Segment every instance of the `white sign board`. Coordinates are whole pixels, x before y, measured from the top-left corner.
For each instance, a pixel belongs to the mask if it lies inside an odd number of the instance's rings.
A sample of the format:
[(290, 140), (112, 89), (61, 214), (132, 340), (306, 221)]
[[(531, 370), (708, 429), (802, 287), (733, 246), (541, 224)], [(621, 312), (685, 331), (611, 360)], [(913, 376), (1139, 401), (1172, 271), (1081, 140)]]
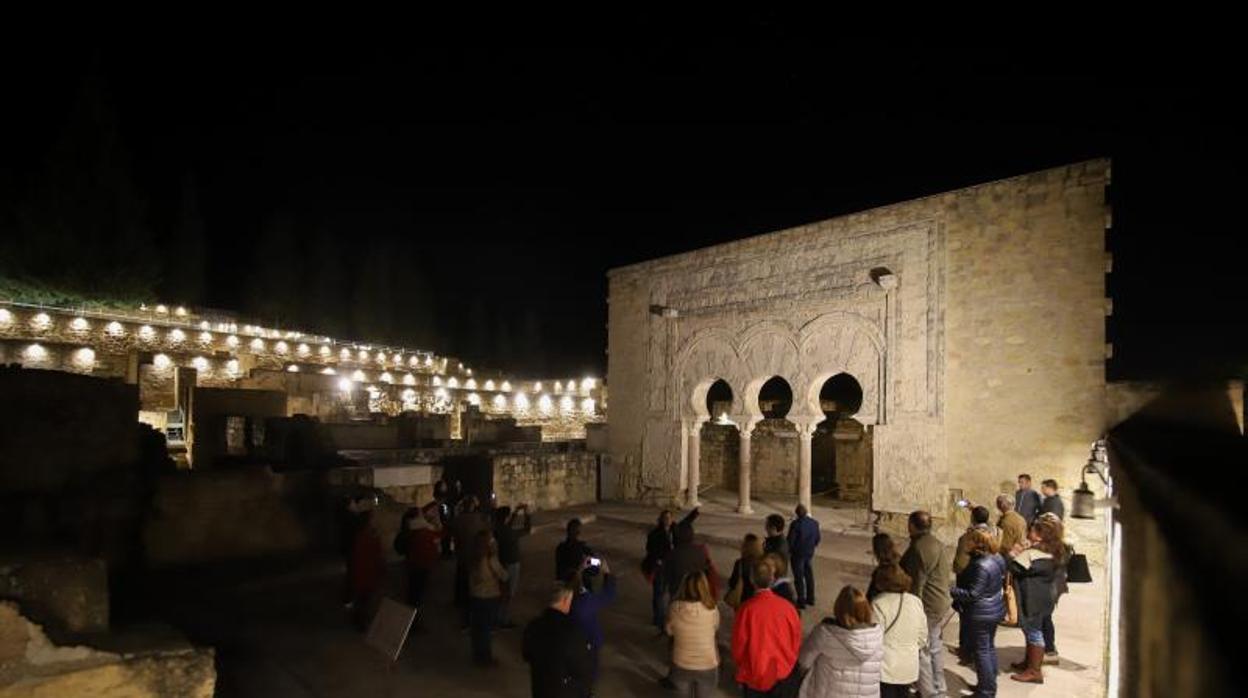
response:
[(416, 609), (387, 598), (383, 598), (367, 633), (365, 642), (379, 651), (392, 661), (397, 660), (416, 615)]

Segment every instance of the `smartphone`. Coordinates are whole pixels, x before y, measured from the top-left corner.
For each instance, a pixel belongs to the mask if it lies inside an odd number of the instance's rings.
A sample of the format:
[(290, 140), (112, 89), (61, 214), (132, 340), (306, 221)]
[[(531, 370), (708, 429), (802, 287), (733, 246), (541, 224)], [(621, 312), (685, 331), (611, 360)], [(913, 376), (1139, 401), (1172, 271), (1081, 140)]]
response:
[(601, 567), (601, 559), (596, 557), (587, 557), (586, 564), (587, 567)]

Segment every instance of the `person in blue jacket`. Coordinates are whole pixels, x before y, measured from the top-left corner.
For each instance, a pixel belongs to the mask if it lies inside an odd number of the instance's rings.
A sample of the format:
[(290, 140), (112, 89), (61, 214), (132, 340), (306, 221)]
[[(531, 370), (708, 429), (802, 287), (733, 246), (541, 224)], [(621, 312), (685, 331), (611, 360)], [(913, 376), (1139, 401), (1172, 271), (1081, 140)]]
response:
[(1005, 614), (1003, 587), (1007, 563), (998, 553), (996, 541), (988, 531), (974, 530), (969, 533), (970, 563), (957, 575), (956, 584), (950, 591), (955, 606), (960, 615), (961, 623), (968, 625), (970, 638), (978, 681), (974, 696), (996, 696), (998, 663), (995, 642), (996, 629)]
[[(605, 641), (599, 617), (600, 611), (615, 601), (616, 591), (616, 582), (605, 559), (590, 557), (586, 562), (585, 567), (571, 575), (569, 586), (576, 590), (569, 615), (589, 640), (591, 651), (591, 662), (595, 679), (598, 675), (600, 650)], [(595, 592), (588, 589), (583, 581), (584, 574), (597, 572), (603, 579), (601, 590)], [(598, 565), (591, 564), (597, 559)]]
[(809, 516), (805, 506), (800, 504), (795, 509), (796, 518), (790, 523), (787, 538), (790, 560), (790, 565), (795, 584), (799, 609), (815, 605), (815, 588), (812, 561), (816, 548), (820, 542), (820, 529), (818, 521)]

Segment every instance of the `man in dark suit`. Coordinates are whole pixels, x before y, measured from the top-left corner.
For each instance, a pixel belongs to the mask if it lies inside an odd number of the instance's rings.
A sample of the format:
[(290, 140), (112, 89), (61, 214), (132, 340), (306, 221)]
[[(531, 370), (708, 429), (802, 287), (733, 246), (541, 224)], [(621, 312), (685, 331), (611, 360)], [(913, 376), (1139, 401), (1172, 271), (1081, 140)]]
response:
[(1052, 479), (1045, 479), (1041, 485), (1041, 491), (1043, 498), (1040, 509), (1040, 513), (1052, 513), (1060, 519), (1064, 520), (1064, 503), (1058, 492), (1058, 485), (1056, 481)]
[(1041, 511), (1041, 497), (1039, 493), (1032, 489), (1032, 477), (1024, 472), (1017, 477), (1018, 488), (1015, 493), (1015, 511), (1024, 519), (1028, 526), (1033, 523)]

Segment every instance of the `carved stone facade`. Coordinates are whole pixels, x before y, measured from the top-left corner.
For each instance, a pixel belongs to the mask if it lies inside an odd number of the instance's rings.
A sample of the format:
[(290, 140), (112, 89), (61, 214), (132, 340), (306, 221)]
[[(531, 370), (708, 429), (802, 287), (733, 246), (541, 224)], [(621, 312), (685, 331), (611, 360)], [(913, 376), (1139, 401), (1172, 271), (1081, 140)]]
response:
[[(658, 498), (681, 496), (694, 503), (700, 476), (701, 425), (714, 418), (705, 404), (712, 383), (724, 379), (734, 391), (729, 418), (739, 429), (741, 509), (749, 512), (751, 478), (750, 443), (752, 430), (764, 417), (757, 401), (762, 384), (778, 375), (791, 387), (794, 404), (786, 417), (798, 434), (798, 497), (809, 501), (811, 435), (825, 418), (819, 394), (828, 378), (846, 372), (862, 386), (863, 400), (854, 418), (872, 431), (871, 508), (896, 513), (919, 507), (945, 512), (951, 488), (982, 498), (1000, 489), (1029, 459), (1002, 458), (998, 443), (1011, 453), (1045, 454), (1034, 470), (1070, 481), (1103, 425), (1104, 292), (1107, 161), (1092, 161), (856, 214), (610, 271), (609, 385), (613, 386), (609, 445), (631, 495)], [(1029, 404), (1030, 397), (1061, 400), (1061, 404)]]

